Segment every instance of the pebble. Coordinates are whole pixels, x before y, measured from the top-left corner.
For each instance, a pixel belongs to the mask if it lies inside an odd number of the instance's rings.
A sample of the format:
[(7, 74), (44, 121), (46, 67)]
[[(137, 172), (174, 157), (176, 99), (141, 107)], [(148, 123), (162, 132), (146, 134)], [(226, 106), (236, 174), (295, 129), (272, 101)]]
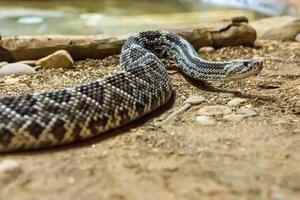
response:
[(232, 98), (236, 95), (229, 93), (221, 93), (220, 92), (219, 97), (226, 98)]
[(36, 62), (35, 60), (23, 60), (25, 61), (20, 61), (20, 62), (31, 66), (35, 66)]
[(197, 122), (202, 125), (214, 125), (216, 124), (216, 120), (213, 118), (209, 116), (197, 116), (196, 118), (196, 122)]
[(8, 64), (8, 62), (0, 62), (0, 68), (3, 66)]
[(243, 119), (247, 117), (246, 115), (238, 114), (228, 114), (230, 115), (225, 115), (223, 118), (224, 120), (234, 122), (239, 122), (243, 120)]
[(0, 84), (1, 85), (10, 85), (15, 84), (19, 82), (19, 78), (10, 78), (6, 79), (3, 83), (4, 84)]
[(4, 175), (2, 174), (11, 175), (16, 175), (20, 173), (21, 171), (21, 167), (19, 163), (17, 161), (13, 160), (5, 160), (0, 163), (0, 176)]
[(254, 110), (247, 108), (249, 107), (244, 106), (240, 108), (235, 112), (238, 114), (244, 115), (248, 117), (255, 116), (257, 115), (257, 112), (253, 111)]
[(207, 106), (202, 108), (198, 111), (198, 115), (215, 116), (221, 116), (229, 114), (232, 112), (231, 108), (230, 108), (226, 106), (220, 105), (216, 105), (214, 106)]
[(193, 105), (197, 105), (205, 101), (205, 98), (202, 96), (193, 96), (189, 97), (189, 98), (185, 100), (183, 104), (188, 104), (186, 103)]
[(296, 87), (297, 93), (299, 93), (300, 95), (300, 85), (297, 85)]
[(265, 83), (262, 83), (257, 86), (261, 88), (264, 89), (276, 89), (281, 87), (281, 83), (277, 82), (269, 82)]
[(204, 47), (200, 48), (198, 52), (201, 54), (202, 53), (210, 53), (214, 52), (215, 49), (212, 47), (207, 46), (209, 47)]
[(74, 62), (71, 56), (67, 51), (63, 50), (58, 50), (60, 51), (57, 51), (52, 54), (51, 54), (46, 57), (37, 60), (35, 64), (44, 68), (73, 68), (74, 66)]
[(244, 98), (235, 98), (231, 100), (226, 104), (231, 107), (236, 107), (241, 105), (245, 103), (246, 101), (246, 99)]
[(231, 19), (232, 23), (249, 23), (249, 21), (247, 17), (243, 16), (238, 16), (234, 17)]
[(296, 35), (295, 40), (295, 41), (300, 42), (300, 33)]
[(13, 74), (18, 75), (28, 74), (32, 74), (36, 73), (35, 69), (32, 67), (26, 64), (19, 62), (15, 62), (17, 63), (13, 63), (7, 64), (5, 65), (0, 68), (0, 76), (13, 75)]
[(274, 200), (288, 200), (288, 199), (284, 194), (276, 192), (273, 192), (271, 195), (271, 199)]

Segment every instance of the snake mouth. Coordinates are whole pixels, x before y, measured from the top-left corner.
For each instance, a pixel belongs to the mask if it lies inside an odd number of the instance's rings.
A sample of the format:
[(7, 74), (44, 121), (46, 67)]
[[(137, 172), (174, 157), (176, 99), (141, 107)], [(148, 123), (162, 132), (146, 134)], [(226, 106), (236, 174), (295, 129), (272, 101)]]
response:
[(257, 76), (262, 71), (263, 67), (263, 59), (261, 58), (252, 58), (254, 59), (241, 61), (241, 65), (238, 67), (232, 70), (229, 70), (228, 76), (228, 80), (235, 80), (244, 79), (253, 76)]

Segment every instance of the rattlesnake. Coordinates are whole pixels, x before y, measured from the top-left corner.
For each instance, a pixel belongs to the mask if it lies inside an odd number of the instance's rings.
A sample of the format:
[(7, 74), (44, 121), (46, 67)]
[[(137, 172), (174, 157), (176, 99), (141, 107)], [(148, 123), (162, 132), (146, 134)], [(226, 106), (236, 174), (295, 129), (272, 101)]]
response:
[(172, 93), (172, 86), (171, 81), (159, 57), (163, 54), (174, 60), (185, 74), (195, 79), (206, 80), (228, 80), (239, 79), (258, 74), (262, 68), (262, 62), (259, 58), (218, 62), (212, 62), (200, 58), (194, 49), (186, 40), (179, 36), (165, 31), (147, 31), (135, 34), (126, 41), (122, 48), (120, 59), (121, 70), (100, 80), (72, 87), (51, 92), (21, 95), (21, 96), (4, 97), (0, 99), (0, 152), (31, 149), (60, 145), (93, 137), (126, 124), (151, 112), (168, 102)]

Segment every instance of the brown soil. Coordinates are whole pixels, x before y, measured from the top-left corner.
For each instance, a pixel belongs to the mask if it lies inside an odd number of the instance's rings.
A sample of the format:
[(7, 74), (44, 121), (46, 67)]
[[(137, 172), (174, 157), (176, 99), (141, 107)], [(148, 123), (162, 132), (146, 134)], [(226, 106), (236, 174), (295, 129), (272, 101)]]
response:
[[(0, 161), (12, 158), (20, 163), (22, 170), (20, 174), (4, 180), (0, 178), (0, 199), (67, 199), (199, 199), (300, 199), (300, 43), (268, 41), (258, 41), (255, 48), (241, 47), (231, 47), (219, 49), (211, 53), (203, 53), (204, 58), (216, 60), (258, 56), (264, 58), (264, 69), (258, 76), (235, 82), (211, 82), (213, 89), (200, 83), (192, 83), (183, 78), (181, 74), (174, 70), (172, 62), (166, 61), (177, 94), (174, 102), (157, 112), (126, 127), (88, 141), (62, 147), (38, 151), (5, 155), (1, 155)], [(75, 70), (40, 70), (38, 74), (32, 76), (8, 77), (0, 79), (0, 88), (3, 95), (9, 95), (37, 91), (51, 90), (93, 80), (116, 69), (118, 62), (118, 55), (101, 60), (89, 60), (77, 62)], [(223, 105), (236, 96), (248, 98), (246, 104), (258, 113), (258, 116), (248, 118), (238, 123), (226, 122), (220, 118), (215, 126), (204, 126), (196, 123), (197, 110), (208, 105)], [(178, 109), (187, 97), (198, 95), (206, 97), (206, 102), (192, 108), (161, 128), (155, 125)]]

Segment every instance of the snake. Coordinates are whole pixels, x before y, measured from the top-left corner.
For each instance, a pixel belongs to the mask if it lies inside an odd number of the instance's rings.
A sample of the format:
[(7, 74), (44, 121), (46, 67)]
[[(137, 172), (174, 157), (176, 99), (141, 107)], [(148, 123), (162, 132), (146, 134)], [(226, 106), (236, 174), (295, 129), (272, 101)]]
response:
[(219, 80), (236, 80), (259, 74), (262, 69), (262, 58), (240, 59), (225, 61), (210, 61), (201, 58), (191, 44), (182, 37), (174, 33), (158, 30), (160, 31), (144, 31), (134, 34), (127, 39), (122, 46), (119, 65), (120, 69), (115, 72), (97, 80), (57, 90), (12, 96), (5, 96), (0, 98), (0, 152), (24, 151), (51, 147), (80, 141), (97, 136), (125, 125), (144, 116), (166, 104), (170, 99), (174, 91), (171, 79), (162, 61), (163, 56), (173, 60), (184, 74), (196, 80), (210, 81)]

